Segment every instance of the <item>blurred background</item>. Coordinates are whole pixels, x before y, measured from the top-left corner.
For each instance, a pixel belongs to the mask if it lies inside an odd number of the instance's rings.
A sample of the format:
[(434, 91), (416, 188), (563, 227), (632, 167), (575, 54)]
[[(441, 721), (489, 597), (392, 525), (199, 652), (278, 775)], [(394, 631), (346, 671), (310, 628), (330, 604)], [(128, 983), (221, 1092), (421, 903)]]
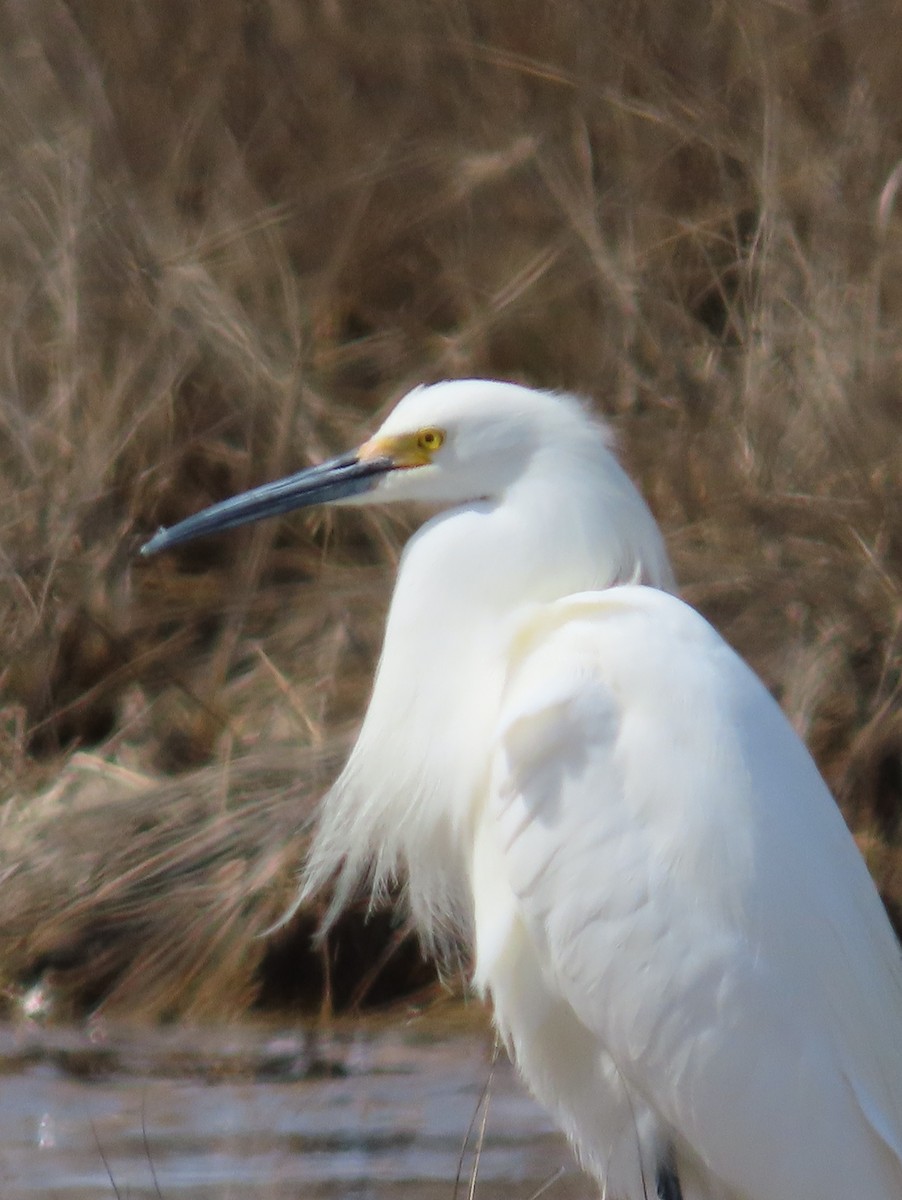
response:
[(863, 849), (894, 918), (902, 905), (902, 450), (902, 81), (896, 0), (664, 0), (212, 0), (6, 0), (0, 13), (0, 977), (8, 1012), (209, 1017), (263, 1010), (344, 1010), (428, 993), (435, 981), (393, 914), (347, 922), (325, 948), (309, 949), (316, 913), (303, 913), (274, 939), (256, 939), (292, 898), (312, 806), (338, 769), (365, 703), (404, 523), (397, 514), (310, 513), (203, 542), (144, 564), (133, 553), (149, 533), (221, 498), (355, 444), (401, 394), (424, 380), (479, 375), (580, 392), (612, 423), (626, 464), (661, 521), (683, 590), (763, 676), (814, 753)]

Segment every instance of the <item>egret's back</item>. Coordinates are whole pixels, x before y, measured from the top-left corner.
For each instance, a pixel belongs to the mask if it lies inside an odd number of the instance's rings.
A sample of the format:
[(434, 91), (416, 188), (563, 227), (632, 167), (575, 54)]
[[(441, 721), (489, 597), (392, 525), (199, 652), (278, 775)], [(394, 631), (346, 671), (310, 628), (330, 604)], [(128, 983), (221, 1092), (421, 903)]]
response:
[(493, 774), (479, 830), (474, 872), (479, 984), (493, 995), (497, 1017), (532, 1088), (553, 1109), (610, 1195), (643, 1200), (662, 1162), (674, 1154), (685, 1200), (888, 1200), (902, 1195), (902, 968), (897, 944), (866, 868), (807, 752), (764, 687), (703, 620), (675, 598), (644, 588), (626, 587), (562, 600), (533, 613), (513, 645), (496, 731)]

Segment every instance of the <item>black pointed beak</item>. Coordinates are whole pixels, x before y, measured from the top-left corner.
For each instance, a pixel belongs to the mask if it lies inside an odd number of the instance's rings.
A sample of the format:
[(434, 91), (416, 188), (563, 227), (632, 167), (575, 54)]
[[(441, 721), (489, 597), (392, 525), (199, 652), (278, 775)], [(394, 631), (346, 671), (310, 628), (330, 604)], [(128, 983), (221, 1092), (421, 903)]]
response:
[(141, 555), (147, 557), (181, 543), (251, 522), (312, 505), (332, 502), (368, 491), (374, 486), (380, 476), (393, 469), (394, 463), (389, 457), (359, 458), (355, 451), (272, 483), (265, 484), (207, 508), (167, 529), (162, 528), (140, 550)]

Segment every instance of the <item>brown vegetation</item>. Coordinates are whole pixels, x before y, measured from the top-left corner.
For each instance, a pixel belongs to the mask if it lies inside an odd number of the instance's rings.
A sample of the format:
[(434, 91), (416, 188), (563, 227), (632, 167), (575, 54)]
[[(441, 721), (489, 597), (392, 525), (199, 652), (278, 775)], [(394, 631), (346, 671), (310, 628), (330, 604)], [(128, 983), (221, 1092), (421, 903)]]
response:
[(685, 592), (763, 674), (816, 754), (892, 903), (902, 903), (897, 847), (902, 836), (900, 347), (902, 343), (902, 107), (896, 6), (888, 0), (751, 0), (741, 3), (450, 0), (217, 0), (213, 3), (29, 0), (0, 13), (0, 474), (3, 486), (0, 611), (1, 973), (12, 995), (43, 979), (76, 1004), (171, 1015), (241, 1009), (262, 992), (287, 998), (322, 989), (314, 956), (303, 960), (314, 986), (285, 984), (287, 955), (254, 940), (291, 896), (310, 804), (333, 770), (364, 702), (401, 529), (394, 518), (308, 515), (202, 543), (146, 565), (132, 558), (141, 536), (219, 498), (352, 444), (391, 400), (422, 379), (481, 374), (586, 393), (615, 424), (627, 461), (662, 521)]

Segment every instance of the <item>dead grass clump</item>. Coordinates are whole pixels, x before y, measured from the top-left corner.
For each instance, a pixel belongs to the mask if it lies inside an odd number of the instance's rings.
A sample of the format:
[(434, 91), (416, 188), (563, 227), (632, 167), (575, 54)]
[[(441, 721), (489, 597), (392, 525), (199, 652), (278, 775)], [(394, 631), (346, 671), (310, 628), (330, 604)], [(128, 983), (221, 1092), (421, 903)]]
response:
[(365, 935), (365, 908), (347, 917), (323, 947), (314, 946), (315, 913), (305, 913), (275, 933), (267, 933), (291, 907), (314, 802), (340, 764), (344, 744), (314, 753), (254, 756), (194, 773), (189, 780), (163, 784), (86, 754), (76, 754), (53, 787), (8, 818), (4, 827), (0, 927), (8, 1010), (59, 1016), (85, 1010), (158, 1019), (223, 1017), (273, 1005), (300, 1004), (312, 1010), (356, 1008), (427, 986), (432, 978), (410, 937), (377, 918)]
[[(584, 392), (615, 422), (628, 461), (664, 524), (684, 590), (763, 674), (809, 742), (895, 900), (902, 792), (899, 413), (902, 252), (900, 89), (894, 4), (628, 4), (581, 0), (508, 6), (481, 1), (288, 4), (287, 0), (192, 5), (35, 0), (0, 12), (0, 476), (4, 489), (0, 538), (0, 786), (16, 805), (45, 792), (79, 749), (190, 796), (218, 772), (276, 817), (275, 791), (244, 762), (296, 752), (299, 773), (363, 708), (401, 528), (382, 518), (314, 514), (191, 547), (158, 563), (135, 565), (133, 547), (154, 526), (354, 442), (383, 405), (422, 379), (477, 373)], [(108, 855), (130, 881), (128, 915), (95, 921), (113, 877), (73, 872), (38, 906), (47, 851), (102, 817), (59, 813), (58, 836), (38, 821), (6, 868), (20, 888), (31, 871), (31, 925), (8, 962), (35, 962), (60, 905), (104, 947), (154, 898), (157, 853), (176, 865), (176, 819), (143, 842), (129, 824), (145, 800), (111, 789)], [(148, 995), (165, 994), (178, 969), (179, 938), (142, 961)], [(98, 965), (94, 998), (116, 991), (122, 975)], [(240, 923), (231, 923), (221, 962), (236, 964)], [(188, 843), (207, 820), (228, 843), (221, 818), (202, 806)], [(233, 812), (227, 787), (224, 810), (248, 838), (259, 829)], [(302, 783), (284, 776), (287, 810)]]

